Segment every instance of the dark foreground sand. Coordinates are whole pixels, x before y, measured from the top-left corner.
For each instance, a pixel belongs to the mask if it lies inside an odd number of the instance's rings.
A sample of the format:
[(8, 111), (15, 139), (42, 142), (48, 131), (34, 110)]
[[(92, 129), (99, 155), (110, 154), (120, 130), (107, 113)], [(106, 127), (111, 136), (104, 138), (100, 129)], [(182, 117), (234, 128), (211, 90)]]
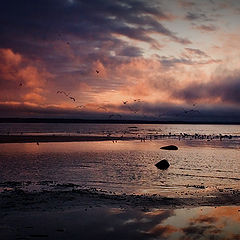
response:
[(6, 189), (0, 193), (0, 208), (7, 211), (12, 210), (23, 210), (64, 208), (95, 205), (110, 205), (118, 207), (129, 207), (127, 206), (136, 207), (141, 209), (156, 208), (178, 208), (196, 206), (212, 206), (235, 205), (240, 205), (240, 191), (234, 190), (215, 191), (210, 194), (202, 195), (181, 196), (171, 197), (162, 196), (159, 194), (155, 194), (151, 195), (147, 194), (140, 195), (134, 194), (126, 195), (128, 194), (119, 194), (102, 190), (97, 190), (94, 188), (85, 188), (63, 187), (62, 190), (49, 191), (45, 190), (38, 192), (27, 192), (20, 189), (6, 190)]

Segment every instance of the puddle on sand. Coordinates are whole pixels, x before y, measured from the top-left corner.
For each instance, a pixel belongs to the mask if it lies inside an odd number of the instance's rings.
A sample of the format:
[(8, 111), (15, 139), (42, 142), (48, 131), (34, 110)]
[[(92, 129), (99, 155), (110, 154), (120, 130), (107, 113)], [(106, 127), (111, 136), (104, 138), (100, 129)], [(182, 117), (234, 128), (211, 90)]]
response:
[(3, 239), (33, 239), (37, 238), (56, 239), (101, 239), (164, 239), (174, 240), (180, 239), (184, 240), (199, 239), (222, 239), (226, 240), (235, 239), (240, 239), (240, 206), (203, 207), (174, 209), (153, 209), (150, 211), (143, 211), (139, 209), (132, 209), (110, 208), (106, 207), (90, 207), (64, 211), (37, 212), (33, 213), (26, 212), (22, 213), (11, 213), (1, 217), (0, 224), (0, 233)]

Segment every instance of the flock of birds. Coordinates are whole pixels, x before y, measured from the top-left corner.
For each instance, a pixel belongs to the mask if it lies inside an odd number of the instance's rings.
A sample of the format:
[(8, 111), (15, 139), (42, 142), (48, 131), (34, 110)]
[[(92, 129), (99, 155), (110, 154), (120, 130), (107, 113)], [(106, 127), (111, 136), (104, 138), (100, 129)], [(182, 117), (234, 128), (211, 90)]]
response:
[[(133, 99), (132, 101), (128, 100), (122, 101), (122, 104), (127, 106), (127, 107), (132, 113), (136, 114), (140, 111), (139, 109), (135, 107), (134, 103), (139, 103), (144, 102), (140, 99)], [(199, 113), (200, 115), (200, 111), (196, 109), (188, 109), (190, 110), (183, 109), (180, 113), (176, 114), (175, 115), (175, 116), (179, 116), (185, 114), (185, 115), (191, 113)], [(71, 94), (64, 91), (57, 91), (57, 94), (62, 94), (66, 97), (75, 102), (77, 101), (75, 97), (71, 96)], [(111, 119), (115, 117), (118, 118), (122, 118), (122, 115), (120, 114), (109, 114), (108, 118)], [(99, 106), (98, 105), (97, 110), (104, 110), (102, 111), (107, 112), (109, 111), (107, 107), (103, 106)], [(76, 108), (82, 109), (87, 107), (84, 105), (77, 105)], [(162, 113), (158, 115), (158, 119), (159, 118), (169, 113)], [(196, 105), (195, 103), (191, 106), (195, 107)], [(97, 73), (100, 73), (98, 72), (100, 71), (96, 70)]]
[[(131, 100), (122, 101), (123, 105), (127, 105), (127, 107), (131, 112), (135, 113), (135, 114), (139, 112), (139, 111), (140, 110), (133, 106), (134, 103), (138, 103), (143, 102), (142, 100), (138, 98), (139, 99), (134, 99), (130, 101)], [(67, 93), (67, 92), (60, 90), (62, 91), (57, 91), (57, 94), (61, 94), (68, 98), (74, 102), (77, 102), (77, 99), (70, 94), (72, 93)], [(109, 114), (108, 117), (109, 119), (118, 118), (116, 119), (122, 118), (122, 115), (118, 113), (119, 114)], [(109, 111), (107, 107), (103, 106), (99, 106), (98, 105), (97, 110), (104, 110), (102, 111), (107, 112)], [(83, 105), (77, 105), (76, 108), (83, 109), (81, 108), (86, 108), (86, 106), (82, 104)], [(96, 74), (99, 74), (100, 72), (101, 71), (96, 69)]]
[[(128, 106), (126, 107), (130, 110), (129, 111), (135, 114), (139, 113), (140, 111), (138, 102), (139, 103), (143, 102), (142, 100), (138, 98), (139, 99), (134, 99), (130, 101), (131, 100), (126, 100), (122, 101), (123, 105)], [(76, 98), (77, 97), (72, 96), (71, 94), (61, 90), (57, 91), (57, 94), (63, 95), (67, 98), (76, 103), (78, 102)], [(175, 116), (179, 116), (183, 114), (195, 113), (199, 113), (201, 112), (195, 109), (188, 109), (190, 110), (183, 109), (180, 114), (175, 114)], [(110, 119), (114, 118), (118, 118), (116, 119), (122, 118), (122, 115), (118, 113), (119, 114), (114, 114), (112, 113), (108, 115), (109, 120)], [(66, 44), (70, 46), (70, 42), (64, 40), (61, 33), (56, 34), (58, 35), (57, 40), (65, 41)], [(97, 106), (97, 110), (103, 110), (104, 112), (108, 112), (110, 113), (107, 107), (103, 106), (99, 106), (98, 108)], [(77, 109), (82, 109), (86, 108), (86, 106), (82, 104), (76, 106)], [(165, 115), (165, 116), (168, 114), (164, 113), (162, 113), (155, 116), (155, 118), (159, 118), (158, 119)], [(97, 75), (100, 73), (100, 70), (96, 69), (95, 71)], [(23, 82), (19, 82), (19, 87), (23, 87)], [(193, 104), (193, 107), (197, 106), (195, 105), (197, 104)], [(144, 118), (146, 117), (145, 113), (144, 115), (143, 114)]]
[[(123, 105), (127, 106), (127, 107), (132, 113), (137, 114), (140, 110), (140, 109), (135, 107), (136, 103), (140, 103), (144, 102), (142, 100), (138, 98), (139, 99), (127, 100), (123, 100), (122, 103)], [(71, 94), (61, 90), (59, 90), (55, 93), (62, 95), (63, 95), (67, 98), (76, 103), (77, 101), (76, 97), (73, 97)], [(179, 116), (185, 114), (185, 115), (191, 113), (200, 113), (200, 111), (196, 109), (188, 109), (190, 110), (183, 109), (180, 113), (176, 114), (175, 115), (175, 116)], [(109, 114), (108, 117), (109, 119), (118, 118), (116, 119), (122, 118), (122, 115), (120, 114)], [(97, 110), (104, 110), (102, 111), (107, 112), (109, 111), (107, 107), (103, 106), (99, 106), (98, 105)], [(168, 115), (170, 113), (168, 112), (164, 112), (166, 113), (161, 113), (157, 115), (157, 118)], [(75, 108), (82, 109), (86, 108), (86, 106), (82, 104), (78, 105)], [(24, 83), (20, 82), (18, 87), (22, 87)], [(98, 70), (96, 70), (96, 73), (98, 74), (101, 72)], [(191, 105), (194, 107), (196, 107), (196, 103), (195, 103)], [(145, 114), (144, 117), (146, 117)]]

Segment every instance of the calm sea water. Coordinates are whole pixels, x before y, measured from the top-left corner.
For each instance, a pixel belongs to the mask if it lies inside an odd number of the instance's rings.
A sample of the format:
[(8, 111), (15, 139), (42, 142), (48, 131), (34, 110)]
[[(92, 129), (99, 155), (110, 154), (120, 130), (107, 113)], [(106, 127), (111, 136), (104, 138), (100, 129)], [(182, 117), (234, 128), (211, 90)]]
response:
[(142, 135), (153, 134), (181, 134), (179, 133), (193, 134), (197, 133), (202, 135), (203, 134), (209, 135), (213, 134), (217, 135), (218, 134), (226, 135), (224, 134), (240, 135), (240, 125), (201, 125), (179, 124), (113, 124), (74, 124), (66, 123), (68, 124), (58, 123), (24, 123), (12, 124), (0, 123), (0, 134), (60, 134), (89, 135), (104, 135), (111, 134), (115, 136), (120, 136), (123, 134), (130, 135), (134, 135), (138, 134)]
[[(65, 143), (31, 143), (9, 144), (0, 144), (0, 183), (16, 181), (23, 183), (29, 182), (39, 185), (44, 181), (53, 181), (57, 183), (74, 183), (81, 186), (90, 187), (121, 193), (141, 193), (174, 195), (179, 194), (204, 194), (225, 189), (240, 189), (240, 152), (238, 139), (226, 139), (221, 141), (217, 139), (209, 141), (205, 140), (188, 139), (182, 140), (165, 138), (165, 139), (141, 142), (140, 140), (132, 141), (81, 142)], [(75, 134), (91, 134), (95, 135), (108, 133), (121, 135), (126, 131), (130, 131), (130, 134), (163, 133), (185, 133), (192, 134), (196, 133), (203, 134), (227, 134), (238, 135), (240, 131), (240, 126), (208, 125), (134, 125), (62, 124), (5, 124), (1, 124), (0, 129), (1, 133), (9, 131), (10, 134), (23, 132), (25, 134), (33, 133), (44, 134), (48, 133)], [(171, 165), (168, 170), (162, 171), (156, 168), (154, 164), (163, 159), (167, 159)], [(164, 151), (159, 148), (168, 144), (175, 144), (180, 148), (176, 151)]]

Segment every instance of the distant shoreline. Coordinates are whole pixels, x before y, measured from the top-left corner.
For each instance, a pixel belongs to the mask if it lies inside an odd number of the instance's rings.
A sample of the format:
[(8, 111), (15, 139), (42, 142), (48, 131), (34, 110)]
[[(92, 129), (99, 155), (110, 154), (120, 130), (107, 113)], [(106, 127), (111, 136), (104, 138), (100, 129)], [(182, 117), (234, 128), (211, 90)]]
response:
[(236, 140), (240, 139), (239, 135), (211, 135), (199, 135), (175, 134), (171, 135), (167, 134), (155, 135), (142, 136), (138, 135), (134, 136), (117, 136), (105, 135), (107, 136), (101, 135), (77, 135), (71, 134), (73, 135), (67, 134), (54, 134), (47, 134), (37, 135), (31, 134), (27, 135), (23, 134), (6, 134), (0, 135), (0, 143), (29, 143), (52, 142), (85, 142), (96, 141), (94, 142), (101, 141), (124, 141), (139, 140), (143, 141), (148, 140), (158, 140), (162, 139), (175, 140), (204, 140), (208, 141), (212, 140), (216, 140), (218, 141), (235, 139)]
[(75, 142), (102, 141), (112, 141), (123, 140), (121, 141), (128, 140), (135, 140), (140, 138), (132, 137), (121, 137), (101, 136), (79, 136), (73, 135), (75, 136), (61, 135), (56, 135), (52, 134), (54, 135), (0, 135), (0, 144), (3, 143), (30, 143), (51, 142)]
[(147, 120), (126, 120), (122, 119), (118, 120), (106, 119), (71, 119), (63, 118), (65, 119), (57, 118), (0, 118), (0, 123), (76, 123), (101, 124), (186, 124), (207, 125), (240, 125), (240, 122), (224, 122), (218, 121), (220, 122), (212, 121), (207, 122), (203, 121), (167, 121)]

